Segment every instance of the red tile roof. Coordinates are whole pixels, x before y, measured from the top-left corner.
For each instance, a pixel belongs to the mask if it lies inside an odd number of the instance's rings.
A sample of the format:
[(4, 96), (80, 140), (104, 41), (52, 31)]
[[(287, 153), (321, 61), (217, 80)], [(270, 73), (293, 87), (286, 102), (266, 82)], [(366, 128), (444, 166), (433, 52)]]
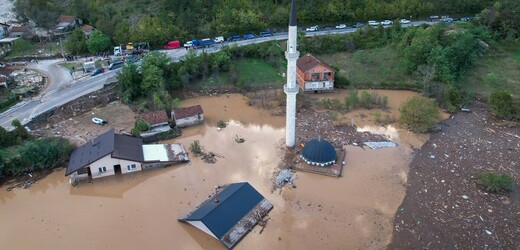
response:
[(93, 30), (93, 26), (88, 25), (84, 25), (82, 28), (83, 32), (89, 32)]
[(172, 112), (172, 113), (175, 119), (182, 119), (188, 117), (194, 116), (199, 114), (203, 114), (203, 111), (201, 106), (200, 105), (196, 105), (194, 106), (193, 106), (177, 109), (173, 111)]
[(140, 114), (137, 117), (137, 119), (142, 118), (146, 121), (152, 125), (164, 123), (168, 123), (168, 119), (166, 111), (162, 110), (158, 111), (152, 111)]
[(308, 53), (297, 60), (297, 67), (304, 72), (305, 72), (321, 64), (323, 66), (327, 68), (332, 71), (334, 71), (334, 70), (331, 66), (317, 58), (312, 55), (313, 54)]
[(73, 22), (76, 18), (77, 17), (73, 16), (62, 15), (58, 18), (58, 22), (61, 23), (69, 23)]

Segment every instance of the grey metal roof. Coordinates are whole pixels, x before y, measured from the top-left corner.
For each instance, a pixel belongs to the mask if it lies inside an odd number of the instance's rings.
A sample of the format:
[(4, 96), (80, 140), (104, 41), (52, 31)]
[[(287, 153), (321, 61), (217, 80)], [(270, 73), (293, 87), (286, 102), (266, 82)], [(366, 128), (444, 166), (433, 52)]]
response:
[(295, 1), (296, 0), (292, 0), (291, 3), (290, 15), (289, 26), (297, 26), (296, 12)]
[(115, 134), (113, 128), (92, 140), (86, 143), (72, 152), (65, 175), (69, 175), (98, 160), (107, 155), (112, 154), (112, 157), (122, 159), (142, 162), (144, 159), (142, 148), (142, 139), (125, 135)]
[(114, 129), (112, 129), (92, 140), (86, 143), (72, 152), (67, 169), (65, 175), (69, 175), (88, 165), (109, 154), (114, 151)]
[(312, 139), (304, 145), (304, 147), (301, 153), (302, 158), (303, 158), (309, 163), (316, 165), (328, 165), (332, 163), (336, 160), (336, 152), (334, 148), (330, 143), (325, 140), (321, 139)]
[(259, 204), (265, 198), (248, 183), (244, 182), (245, 183), (234, 183), (229, 185), (219, 192), (218, 195), (219, 202), (215, 202), (214, 199), (209, 199), (204, 202), (194, 211), (187, 217), (179, 219), (181, 221), (201, 221), (219, 240), (245, 216)]

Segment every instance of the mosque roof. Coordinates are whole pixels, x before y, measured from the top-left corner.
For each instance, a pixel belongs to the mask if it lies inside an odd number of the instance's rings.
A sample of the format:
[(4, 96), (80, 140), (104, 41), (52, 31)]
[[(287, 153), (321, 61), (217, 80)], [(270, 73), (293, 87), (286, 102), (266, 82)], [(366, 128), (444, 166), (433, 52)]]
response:
[(325, 140), (321, 139), (312, 139), (305, 144), (303, 149), (301, 153), (301, 157), (309, 164), (314, 165), (324, 166), (329, 165), (334, 163), (336, 159), (336, 152), (332, 144)]

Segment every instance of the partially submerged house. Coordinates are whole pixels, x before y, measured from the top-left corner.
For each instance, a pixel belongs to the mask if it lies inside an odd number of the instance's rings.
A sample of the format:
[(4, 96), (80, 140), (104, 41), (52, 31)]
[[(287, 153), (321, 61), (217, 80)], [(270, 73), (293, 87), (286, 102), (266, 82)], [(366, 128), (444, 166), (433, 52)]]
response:
[(335, 72), (331, 66), (319, 59), (309, 53), (301, 57), (297, 61), (297, 81), (301, 89), (305, 92), (316, 92), (330, 91), (334, 90), (334, 86)]
[(139, 114), (136, 116), (136, 120), (142, 119), (145, 121), (150, 124), (150, 129), (149, 131), (141, 132), (140, 135), (142, 137), (148, 137), (159, 133), (164, 132), (171, 130), (171, 128), (169, 124), (169, 119), (165, 110), (161, 110), (157, 111), (152, 111), (146, 112)]
[(33, 35), (31, 31), (29, 26), (15, 26), (13, 27), (12, 27), (9, 33), (9, 37), (14, 38), (31, 38)]
[(203, 111), (201, 106), (199, 105), (194, 105), (196, 106), (192, 106), (173, 110), (172, 113), (172, 118), (177, 126), (180, 127), (184, 127), (191, 126), (193, 125), (202, 123), (204, 119)]
[(327, 141), (320, 138), (321, 139), (313, 139), (304, 144), (303, 148), (301, 152), (301, 157), (307, 164), (316, 166), (320, 166), (322, 167), (331, 165), (335, 163), (337, 154), (332, 144)]
[(125, 174), (151, 168), (162, 167), (174, 163), (185, 162), (189, 161), (188, 154), (182, 144), (161, 144), (143, 145), (141, 138), (137, 138), (127, 135), (117, 134), (112, 129), (79, 147), (72, 152), (65, 175), (70, 177), (71, 183), (74, 183), (78, 180), (90, 178), (97, 178), (119, 174)]
[(80, 26), (82, 24), (82, 20), (74, 16), (62, 15), (57, 20), (58, 23), (55, 28), (55, 32), (59, 33), (63, 33), (71, 31), (76, 28)]
[(216, 187), (215, 192), (210, 197), (178, 220), (192, 225), (220, 241), (229, 249), (233, 248), (274, 206), (248, 183), (235, 183), (220, 187)]

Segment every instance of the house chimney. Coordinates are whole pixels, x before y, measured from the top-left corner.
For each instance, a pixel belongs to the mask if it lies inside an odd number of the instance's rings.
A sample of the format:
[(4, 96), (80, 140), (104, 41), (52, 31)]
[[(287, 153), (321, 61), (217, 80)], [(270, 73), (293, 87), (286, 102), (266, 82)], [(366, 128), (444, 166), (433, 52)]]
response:
[(218, 188), (221, 188), (219, 186), (215, 186), (215, 194), (214, 198), (215, 198), (214, 202), (217, 203), (219, 202), (218, 195)]

